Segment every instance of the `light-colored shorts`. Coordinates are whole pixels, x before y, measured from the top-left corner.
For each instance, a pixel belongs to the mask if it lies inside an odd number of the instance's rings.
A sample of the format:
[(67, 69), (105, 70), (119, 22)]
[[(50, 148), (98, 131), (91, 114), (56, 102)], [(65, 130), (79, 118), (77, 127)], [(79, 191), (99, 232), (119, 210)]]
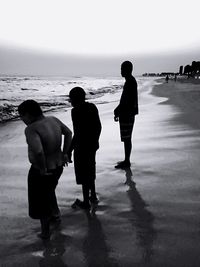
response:
[(123, 142), (127, 140), (127, 139), (131, 139), (133, 128), (134, 123), (135, 119), (135, 116), (131, 116), (127, 117), (119, 117), (120, 133), (122, 143)]

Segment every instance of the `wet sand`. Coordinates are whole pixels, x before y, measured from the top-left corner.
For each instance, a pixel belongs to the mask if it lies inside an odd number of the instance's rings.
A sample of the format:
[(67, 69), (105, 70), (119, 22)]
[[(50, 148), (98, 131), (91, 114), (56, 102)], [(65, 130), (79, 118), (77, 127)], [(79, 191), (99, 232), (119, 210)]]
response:
[[(200, 207), (200, 181), (199, 177), (200, 167), (199, 161), (200, 155), (199, 145), (200, 141), (197, 98), (200, 94), (199, 85), (171, 81), (167, 84), (163, 83), (154, 88), (153, 92), (143, 93), (143, 102), (140, 106), (140, 113), (136, 119), (133, 140), (132, 164), (130, 169), (124, 170), (115, 170), (114, 165), (123, 157), (123, 145), (120, 141), (118, 124), (113, 122), (113, 110), (117, 103), (106, 103), (98, 106), (103, 127), (100, 143), (100, 149), (97, 154), (97, 189), (100, 200), (100, 204), (89, 213), (80, 210), (75, 211), (70, 208), (75, 198), (81, 197), (81, 188), (75, 184), (73, 165), (66, 167), (57, 189), (57, 195), (62, 214), (62, 223), (60, 227), (54, 230), (50, 242), (41, 242), (36, 235), (40, 229), (39, 222), (27, 217), (27, 174), (29, 167), (27, 159), (27, 149), (24, 136), (24, 126), (22, 122), (18, 121), (3, 124), (0, 130), (0, 147), (1, 151), (0, 172), (0, 262), (0, 266), (23, 266), (34, 267), (38, 266), (101, 267), (119, 266), (180, 267), (191, 267), (200, 266)], [(71, 127), (70, 112), (59, 112), (53, 114)]]

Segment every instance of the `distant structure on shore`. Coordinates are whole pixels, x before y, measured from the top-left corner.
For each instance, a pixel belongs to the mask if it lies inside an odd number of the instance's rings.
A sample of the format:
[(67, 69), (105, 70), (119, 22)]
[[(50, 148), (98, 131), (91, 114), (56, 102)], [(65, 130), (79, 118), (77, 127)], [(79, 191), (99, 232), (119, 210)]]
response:
[(189, 64), (184, 67), (184, 71), (183, 74), (188, 76), (189, 79), (189, 77), (200, 78), (200, 61), (192, 61), (191, 65), (189, 65)]
[(178, 76), (183, 76), (187, 75), (187, 78), (194, 77), (192, 78), (200, 79), (200, 61), (192, 61), (191, 65), (181, 66), (179, 68), (179, 72), (170, 72), (152, 73), (145, 73), (141, 76), (148, 77), (164, 77), (169, 76), (167, 77), (172, 77), (176, 78)]
[(168, 72), (164, 72), (160, 73), (146, 73), (142, 74), (142, 76), (147, 77), (166, 77), (167, 75), (170, 76), (174, 76), (179, 74), (180, 73)]

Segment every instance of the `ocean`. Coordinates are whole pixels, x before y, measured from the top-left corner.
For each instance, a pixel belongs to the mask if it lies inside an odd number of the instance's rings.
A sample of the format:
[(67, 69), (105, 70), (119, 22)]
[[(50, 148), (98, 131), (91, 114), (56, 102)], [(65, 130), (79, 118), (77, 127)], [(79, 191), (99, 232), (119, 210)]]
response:
[[(99, 78), (91, 77), (56, 77), (34, 76), (0, 76), (0, 123), (18, 118), (17, 108), (20, 103), (28, 99), (33, 99), (39, 102), (44, 112), (54, 110), (72, 107), (68, 101), (69, 92), (73, 87), (78, 86), (82, 87), (86, 92), (86, 98), (95, 104), (99, 104), (112, 101), (119, 101), (119, 96), (115, 97), (115, 93), (121, 91), (124, 83), (124, 79), (120, 77)], [(139, 92), (150, 85), (156, 78), (136, 77), (138, 84), (138, 88)]]

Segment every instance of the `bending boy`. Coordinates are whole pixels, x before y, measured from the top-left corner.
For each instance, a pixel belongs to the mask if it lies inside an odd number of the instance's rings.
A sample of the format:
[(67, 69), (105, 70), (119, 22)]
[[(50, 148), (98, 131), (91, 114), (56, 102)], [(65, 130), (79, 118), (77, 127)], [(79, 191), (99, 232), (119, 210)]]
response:
[[(72, 135), (70, 129), (54, 116), (44, 116), (39, 104), (33, 100), (27, 100), (19, 105), (18, 110), (21, 120), (27, 125), (25, 132), (26, 139), (28, 146), (28, 155), (31, 166), (28, 176), (28, 190), (29, 212), (29, 216), (34, 219), (40, 219), (41, 225), (41, 234), (38, 236), (45, 239), (50, 237), (50, 219), (60, 220), (60, 213), (57, 202), (55, 191), (58, 181), (63, 171), (63, 166), (69, 162), (67, 154), (70, 144)], [(61, 149), (62, 143), (62, 135), (64, 135), (64, 141), (63, 150)]]

